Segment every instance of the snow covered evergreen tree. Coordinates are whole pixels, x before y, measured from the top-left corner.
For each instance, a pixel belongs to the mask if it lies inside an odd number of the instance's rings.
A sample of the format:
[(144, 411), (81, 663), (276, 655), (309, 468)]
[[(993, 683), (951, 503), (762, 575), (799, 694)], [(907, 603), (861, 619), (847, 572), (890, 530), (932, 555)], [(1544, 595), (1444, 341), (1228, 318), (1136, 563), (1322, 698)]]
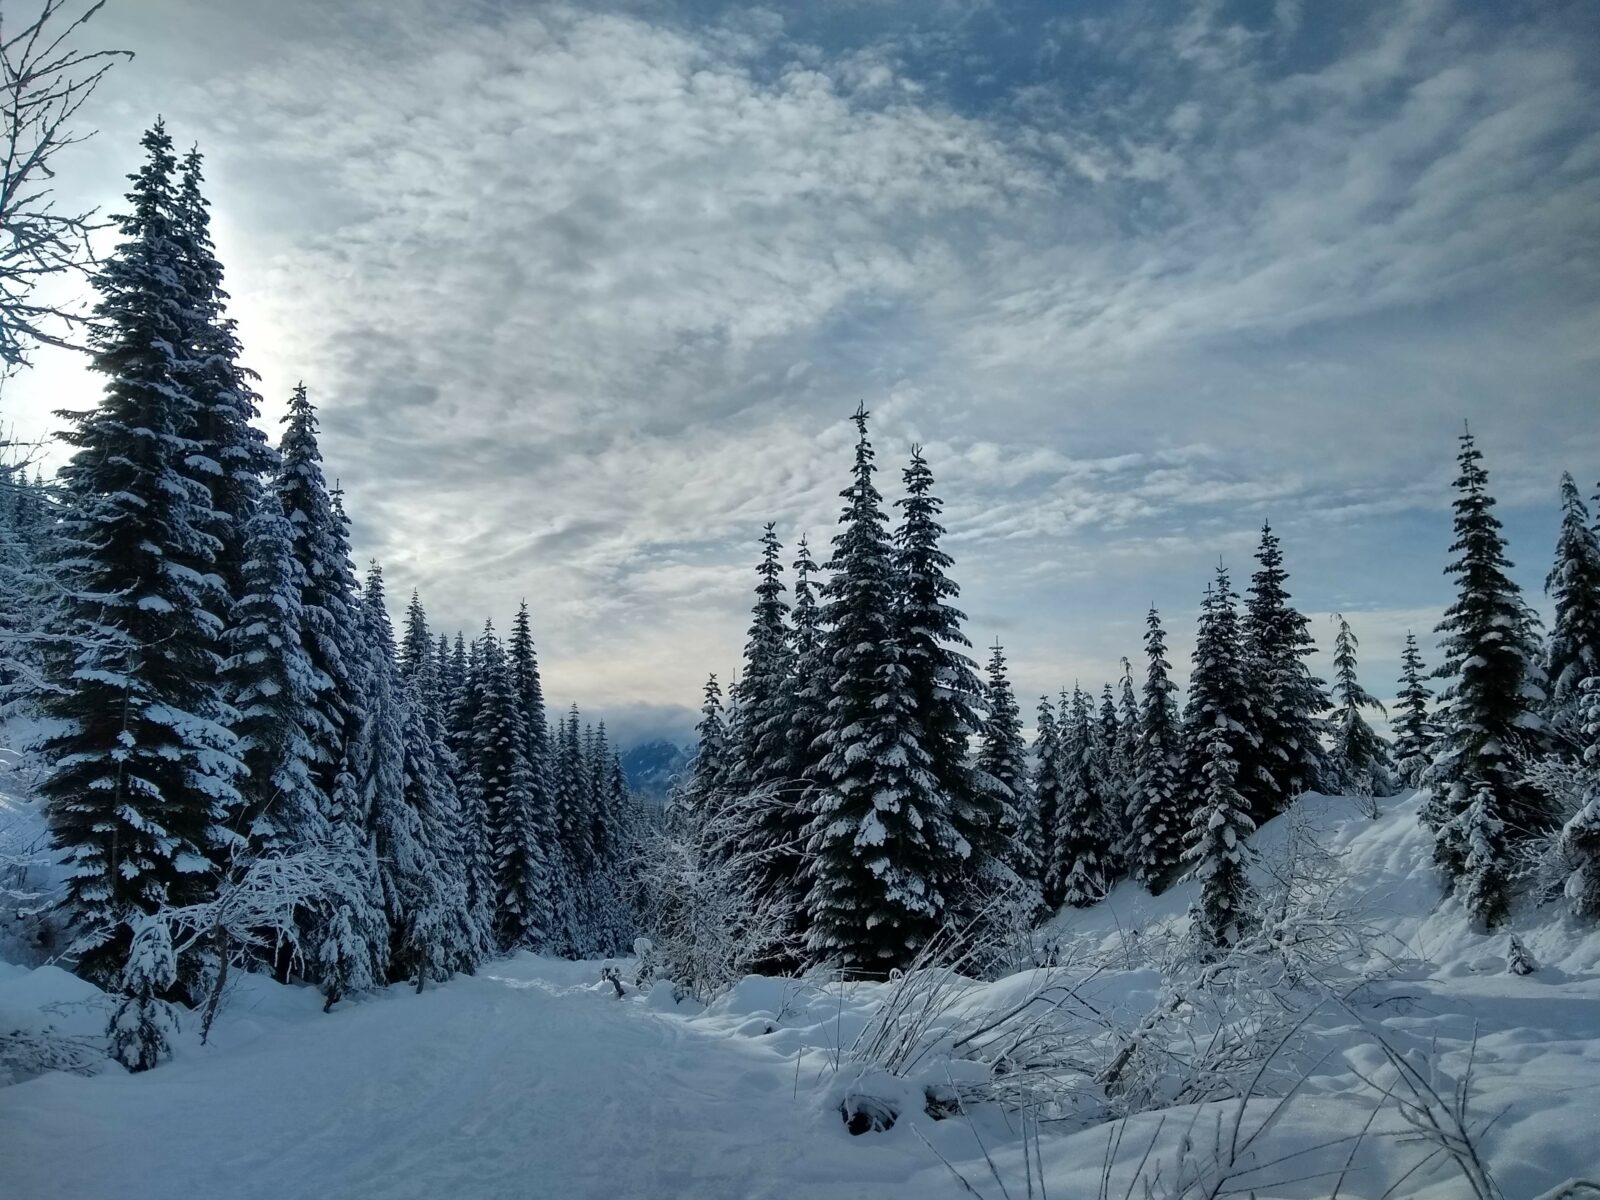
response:
[(1323, 786), (1322, 713), (1330, 706), (1321, 681), (1312, 675), (1304, 659), (1316, 650), (1306, 617), (1291, 606), (1280, 541), (1265, 523), (1256, 555), (1259, 566), (1249, 588), (1241, 631), (1245, 683), (1259, 744), (1253, 748), (1235, 738), (1232, 744), (1241, 756), (1239, 784), (1258, 823), (1280, 813), (1302, 792)]
[(488, 838), (493, 859), (496, 894), (495, 940), (502, 949), (541, 949), (548, 940), (552, 923), (548, 905), (551, 888), (543, 847), (537, 845), (532, 774), (527, 757), (527, 736), (522, 698), (517, 695), (505, 652), (490, 622), (486, 624), (479, 642), (480, 698), (474, 732), (474, 763), (488, 818)]
[(769, 522), (764, 526), (755, 601), (744, 654), (744, 669), (737, 686), (737, 706), (728, 736), (726, 771), (728, 785), (740, 793), (776, 786), (789, 777), (788, 746), (785, 734), (793, 651), (786, 619), (790, 608), (783, 598), (781, 544), (775, 533), (775, 525)]
[(1115, 694), (1111, 685), (1107, 682), (1102, 688), (1100, 708), (1091, 721), (1095, 766), (1099, 781), (1102, 817), (1107, 844), (1106, 876), (1109, 886), (1125, 873), (1124, 850), (1128, 836), (1128, 803), (1132, 783), (1122, 771), (1123, 760), (1120, 751), (1121, 729)]
[(123, 239), (96, 277), (100, 293), (92, 366), (107, 378), (103, 396), (93, 411), (66, 414), (71, 426), (61, 437), (76, 451), (57, 476), (65, 501), (56, 567), (65, 591), (57, 620), (63, 637), (51, 647), (40, 705), (54, 726), (40, 746), (49, 769), (41, 788), (56, 845), (65, 852), (68, 874), (66, 901), (77, 936), (72, 951), (84, 976), (114, 986), (128, 957), (136, 916), (207, 898), (218, 852), (235, 841), (225, 819), (239, 806), (237, 749), (221, 679), (221, 645), (229, 599), (215, 570), (211, 496), (195, 464), (194, 402), (182, 384), (188, 370), (183, 328), (195, 303), (180, 262), (171, 141), (159, 123), (141, 140), (147, 156), (128, 196), (130, 212), (118, 222)]
[(799, 862), (799, 848), (804, 830), (803, 814), (797, 809), (792, 744), (789, 739), (795, 657), (783, 594), (781, 547), (772, 522), (764, 526), (752, 617), (744, 654), (744, 671), (737, 688), (738, 702), (728, 734), (728, 801), (733, 807), (730, 852), (737, 853), (753, 896), (766, 903), (775, 897), (794, 898)]
[(1391, 795), (1393, 791), (1391, 764), (1388, 747), (1362, 716), (1362, 708), (1374, 708), (1386, 714), (1384, 706), (1360, 685), (1356, 653), (1359, 643), (1342, 614), (1337, 614), (1338, 631), (1335, 644), (1335, 707), (1332, 719), (1333, 742), (1327, 765), (1330, 786), (1346, 794), (1379, 797)]
[(1470, 432), (1462, 435), (1454, 515), (1453, 559), (1445, 572), (1457, 580), (1458, 595), (1438, 627), (1446, 657), (1437, 674), (1451, 682), (1445, 690), (1439, 751), (1429, 772), (1430, 797), (1422, 816), (1436, 834), (1435, 859), (1458, 884), (1481, 924), (1493, 925), (1505, 911), (1506, 862), (1489, 862), (1489, 857), (1505, 852), (1507, 843), (1543, 830), (1551, 820), (1546, 803), (1522, 777), (1518, 753), (1542, 750), (1548, 727), (1540, 713), (1544, 705), (1536, 620), (1512, 578), (1482, 459)]
[(1256, 826), (1246, 810), (1246, 802), (1234, 783), (1238, 768), (1234, 758), (1225, 718), (1219, 711), (1205, 767), (1205, 791), (1188, 836), (1185, 858), (1190, 867), (1187, 878), (1201, 881), (1201, 894), (1192, 914), (1196, 932), (1204, 946), (1223, 951), (1241, 941), (1251, 926), (1250, 906), (1253, 890), (1248, 877), (1249, 852), (1245, 841)]
[[(1184, 720), (1185, 760), (1185, 784), (1191, 813), (1208, 806), (1214, 752), (1211, 744), (1220, 736), (1227, 741), (1235, 771), (1233, 786), (1246, 794), (1238, 782), (1245, 762), (1260, 762), (1260, 745), (1243, 668), (1243, 658), (1235, 600), (1226, 569), (1219, 565), (1214, 583), (1208, 588), (1202, 605)], [(1252, 797), (1245, 795), (1248, 809)]]
[(720, 806), (730, 766), (730, 753), (722, 703), (722, 691), (715, 674), (711, 673), (704, 688), (700, 722), (696, 726), (697, 748), (692, 765), (687, 794), (682, 799), (701, 816), (708, 816)]
[(424, 913), (407, 935), (416, 962), (425, 959), (420, 950), (426, 946), (427, 975), (439, 979), (453, 971), (469, 971), (494, 953), (492, 921), (480, 921), (472, 903), (471, 867), (465, 848), (471, 836), (455, 781), (459, 772), (446, 730), (445, 686), (439, 678), (440, 650), (448, 660), (448, 643), (442, 636), (437, 647), (431, 642), (425, 611), (414, 591), (396, 663), (406, 690), (406, 721), (404, 730), (406, 802), (420, 815), (424, 840), (438, 864), (439, 874), (430, 897), (438, 906), (437, 912)]
[(1550, 685), (1550, 712), (1555, 728), (1581, 744), (1578, 707), (1582, 681), (1600, 674), (1600, 538), (1590, 523), (1589, 514), (1571, 474), (1561, 475), (1562, 522), (1553, 566), (1544, 584), (1555, 608), (1548, 647), (1547, 672)]
[(910, 676), (898, 643), (894, 608), (899, 584), (880, 495), (874, 483), (874, 453), (867, 435), (867, 413), (863, 405), (853, 417), (858, 430), (852, 484), (841, 493), (845, 501), (826, 588), (825, 620), (834, 678), (807, 846), (811, 861), (808, 944), (814, 956), (862, 971), (879, 974), (908, 963), (939, 925), (948, 907), (943, 883), (952, 878), (966, 848), (952, 826), (916, 712)]
[(1579, 701), (1579, 725), (1584, 739), (1583, 762), (1584, 766), (1576, 810), (1562, 828), (1560, 846), (1563, 855), (1573, 868), (1565, 884), (1565, 893), (1575, 915), (1591, 919), (1600, 919), (1600, 678), (1592, 677), (1581, 685)]
[(977, 759), (978, 770), (1001, 786), (1008, 810), (1006, 822), (998, 828), (998, 847), (995, 851), (1019, 879), (1038, 886), (1040, 870), (1035, 802), (1027, 765), (1027, 750), (1022, 735), (1022, 719), (1009, 678), (1003, 648), (996, 640), (987, 663), (984, 702), (986, 714), (981, 726)]
[(1414, 634), (1408, 630), (1403, 651), (1398, 714), (1394, 722), (1396, 738), (1394, 757), (1398, 782), (1409, 789), (1419, 787), (1431, 759), (1431, 750), (1434, 734), (1429, 712), (1432, 695), (1425, 683), (1425, 669)]
[(508, 667), (514, 692), (521, 708), (526, 735), (526, 747), (531, 789), (530, 825), (533, 844), (544, 855), (547, 920), (552, 922), (570, 871), (563, 861), (552, 768), (549, 726), (542, 681), (528, 607), (524, 600), (519, 606), (507, 647)]
[(1046, 907), (1054, 911), (1063, 903), (1060, 841), (1062, 813), (1066, 800), (1066, 764), (1064, 760), (1060, 723), (1048, 697), (1041, 697), (1037, 708), (1034, 783), (1035, 812), (1039, 828), (1036, 853), (1039, 861), (1039, 874)]
[(234, 606), (226, 640), (225, 685), (237, 713), (234, 728), (246, 774), (239, 784), (241, 807), (233, 817), (234, 830), (246, 836), (251, 856), (282, 851), (293, 845), (324, 840), (327, 835), (326, 805), (312, 774), (317, 753), (307, 730), (317, 727), (315, 673), (300, 641), (303, 620), (289, 523), (273, 497), (259, 501), (247, 527), (241, 576), (242, 592)]
[(567, 871), (564, 952), (579, 957), (593, 953), (594, 937), (593, 902), (593, 876), (596, 866), (591, 790), (580, 730), (580, 713), (574, 704), (562, 724), (556, 744), (556, 789), (560, 838)]
[(189, 396), (194, 407), (194, 423), (190, 435), (196, 446), (187, 463), (206, 485), (211, 499), (210, 535), (216, 539), (215, 566), (229, 597), (240, 597), (244, 588), (246, 526), (260, 504), (264, 479), (274, 474), (279, 462), (264, 433), (252, 423), (258, 418), (259, 397), (252, 389), (256, 376), (238, 363), (240, 349), (234, 321), (227, 316), (222, 269), (211, 238), (208, 204), (202, 192), (202, 157), (195, 148), (184, 156), (176, 198), (174, 237), (190, 303), (179, 321), (184, 350), (175, 381)]
[(121, 997), (107, 1025), (110, 1056), (134, 1073), (152, 1068), (171, 1053), (170, 1039), (178, 1030), (171, 1006), (162, 998), (177, 984), (177, 965), (169, 931), (164, 921), (156, 916), (141, 915), (134, 918), (129, 957), (123, 969), (120, 984)]
[(347, 524), (330, 495), (322, 467), (315, 412), (303, 384), (296, 386), (288, 406), (285, 431), (279, 450), (281, 466), (273, 487), (293, 533), (296, 582), (300, 590), (301, 645), (312, 667), (315, 693), (309, 709), (306, 732), (314, 751), (313, 767), (318, 789), (330, 796), (345, 753), (345, 743), (358, 724), (352, 663), (360, 651), (355, 643), (356, 589), (350, 557)]
[(1182, 862), (1191, 811), (1182, 786), (1180, 736), (1175, 695), (1177, 689), (1170, 679), (1170, 664), (1166, 659), (1165, 636), (1157, 610), (1152, 606), (1147, 616), (1145, 642), (1147, 661), (1136, 763), (1136, 782), (1130, 817), (1135, 848), (1130, 866), (1131, 875), (1154, 894), (1164, 890)]
[(1066, 904), (1081, 908), (1100, 901), (1112, 881), (1112, 852), (1111, 823), (1107, 820), (1103, 772), (1096, 721), (1091, 717), (1089, 698), (1076, 686), (1069, 701), (1063, 697), (1060, 737), (1061, 755), (1065, 769), (1063, 800), (1058, 814), (1057, 849), (1053, 865), (1055, 886)]
[(915, 445), (902, 476), (906, 494), (895, 503), (903, 518), (894, 535), (894, 563), (898, 581), (896, 636), (915, 720), (919, 723), (934, 782), (958, 841), (950, 864), (955, 873), (942, 886), (957, 918), (968, 919), (994, 895), (1015, 885), (1015, 878), (1007, 865), (1009, 833), (1015, 826), (1016, 814), (1006, 790), (987, 776), (974, 773), (968, 755), (969, 739), (980, 727), (974, 707), (983, 690), (972, 660), (962, 650), (972, 645), (961, 627), (966, 615), (949, 603), (959, 597), (959, 587), (948, 574), (954, 560), (943, 550), (942, 501), (933, 494), (934, 479), (921, 447)]

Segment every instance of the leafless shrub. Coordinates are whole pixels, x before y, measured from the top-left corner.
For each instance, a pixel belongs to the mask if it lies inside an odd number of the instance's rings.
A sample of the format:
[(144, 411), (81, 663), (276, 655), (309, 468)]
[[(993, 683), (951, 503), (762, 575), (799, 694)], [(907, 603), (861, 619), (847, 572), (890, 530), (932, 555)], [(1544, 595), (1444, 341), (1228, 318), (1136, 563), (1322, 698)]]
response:
[(795, 946), (793, 905), (782, 897), (751, 896), (749, 881), (761, 856), (786, 852), (786, 847), (768, 847), (756, 854), (731, 851), (737, 831), (757, 806), (786, 802), (776, 790), (741, 797), (738, 804), (722, 803), (698, 811), (680, 804), (669, 821), (644, 835), (631, 873), (637, 882), (642, 920), (654, 950), (658, 971), (701, 1002), (708, 1002), (758, 966), (790, 957)]
[(99, 225), (95, 210), (65, 213), (57, 208), (52, 189), (57, 154), (93, 134), (73, 128), (80, 111), (117, 59), (132, 57), (127, 51), (78, 49), (74, 42), (105, 1), (99, 0), (75, 17), (65, 12), (68, 0), (42, 0), (30, 16), (7, 18), (17, 6), (0, 11), (0, 245), (0, 374), (25, 364), (34, 345), (71, 346), (84, 317), (78, 309), (35, 295), (41, 284), (84, 267), (92, 261), (90, 238)]

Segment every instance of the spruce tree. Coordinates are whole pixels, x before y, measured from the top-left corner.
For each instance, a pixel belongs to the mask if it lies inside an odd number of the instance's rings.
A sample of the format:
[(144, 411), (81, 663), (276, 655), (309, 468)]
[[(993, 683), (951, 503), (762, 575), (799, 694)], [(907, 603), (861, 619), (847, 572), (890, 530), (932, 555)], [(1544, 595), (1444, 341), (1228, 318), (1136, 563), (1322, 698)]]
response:
[(1424, 681), (1426, 674), (1415, 636), (1408, 630), (1403, 651), (1398, 714), (1394, 722), (1396, 737), (1394, 756), (1398, 780), (1405, 788), (1419, 788), (1430, 762), (1434, 732), (1429, 713), (1429, 706), (1432, 696)]
[(525, 749), (530, 774), (531, 796), (530, 820), (533, 844), (541, 850), (545, 860), (547, 902), (551, 921), (567, 871), (560, 859), (561, 847), (551, 764), (549, 727), (541, 673), (532, 633), (528, 606), (524, 600), (519, 606), (507, 647), (509, 668), (513, 689), (521, 709), (526, 732)]
[(687, 802), (691, 811), (702, 818), (709, 818), (719, 809), (730, 766), (727, 732), (723, 716), (722, 693), (716, 674), (711, 673), (704, 687), (700, 722), (696, 725), (697, 749), (691, 768)]
[(1437, 674), (1450, 681), (1442, 695), (1445, 704), (1439, 752), (1429, 773), (1431, 794), (1422, 814), (1436, 835), (1435, 859), (1460, 886), (1480, 924), (1493, 925), (1506, 908), (1506, 862), (1489, 859), (1510, 853), (1509, 843), (1548, 828), (1551, 817), (1543, 798), (1523, 780), (1518, 754), (1543, 749), (1547, 727), (1540, 713), (1544, 703), (1535, 618), (1508, 572), (1511, 567), (1478, 449), (1470, 433), (1462, 435), (1454, 515), (1455, 536), (1446, 573), (1457, 581), (1458, 594), (1438, 628), (1446, 656)]
[(852, 483), (841, 494), (845, 502), (824, 595), (833, 683), (807, 845), (811, 861), (808, 944), (814, 956), (876, 975), (907, 964), (938, 928), (948, 906), (944, 888), (965, 848), (956, 835), (937, 785), (927, 739), (917, 718), (910, 675), (899, 645), (895, 618), (898, 578), (880, 495), (874, 483), (874, 453), (867, 435), (867, 413), (863, 405), (854, 416), (858, 432)]
[(1600, 678), (1591, 677), (1580, 687), (1578, 727), (1584, 740), (1582, 756), (1584, 767), (1575, 811), (1562, 828), (1560, 847), (1565, 859), (1574, 866), (1565, 884), (1565, 894), (1575, 915), (1593, 920), (1600, 919)]
[(494, 952), (492, 922), (479, 920), (473, 906), (472, 865), (465, 850), (472, 840), (457, 784), (460, 768), (451, 749), (446, 725), (448, 688), (440, 676), (441, 663), (449, 663), (449, 642), (442, 634), (436, 644), (431, 640), (425, 611), (414, 590), (396, 662), (406, 690), (405, 757), (407, 803), (419, 813), (425, 840), (439, 866), (436, 897), (439, 911), (421, 916), (408, 933), (412, 948), (427, 948), (426, 975), (438, 979), (452, 971), (470, 971)]
[(594, 823), (588, 773), (585, 768), (578, 708), (572, 705), (561, 727), (555, 749), (557, 762), (555, 773), (559, 831), (564, 864), (569, 876), (565, 882), (564, 937), (565, 953), (579, 958), (591, 953), (594, 942), (593, 879), (596, 863), (593, 835)]
[(1129, 869), (1135, 879), (1157, 895), (1170, 883), (1181, 862), (1188, 833), (1190, 812), (1182, 785), (1180, 741), (1175, 686), (1170, 679), (1170, 664), (1166, 659), (1165, 636), (1157, 610), (1152, 606), (1147, 615), (1145, 642), (1147, 665), (1136, 759), (1136, 780), (1131, 816), (1135, 849)]
[(327, 834), (326, 806), (312, 773), (317, 754), (308, 731), (318, 726), (313, 706), (317, 679), (301, 644), (302, 612), (292, 547), (292, 529), (275, 499), (269, 497), (258, 503), (247, 528), (241, 579), (242, 593), (235, 604), (226, 640), (225, 684), (237, 712), (234, 728), (246, 773), (239, 785), (241, 805), (233, 820), (235, 830), (247, 838), (251, 854), (282, 852), (295, 845), (323, 841)]
[(493, 859), (496, 896), (495, 940), (502, 949), (542, 949), (550, 934), (548, 863), (536, 838), (532, 773), (528, 759), (524, 711), (504, 651), (491, 623), (486, 622), (479, 644), (480, 698), (474, 732), (474, 761), (487, 815), (489, 848)]
[(1252, 748), (1236, 739), (1230, 742), (1241, 756), (1239, 784), (1258, 823), (1282, 812), (1298, 794), (1323, 786), (1322, 713), (1329, 707), (1322, 681), (1311, 674), (1305, 659), (1316, 650), (1307, 619), (1291, 605), (1279, 537), (1264, 523), (1256, 557), (1259, 565), (1251, 580), (1241, 630), (1245, 681), (1259, 744)]
[(1053, 910), (1064, 902), (1061, 887), (1061, 820), (1066, 798), (1066, 767), (1062, 754), (1061, 728), (1048, 696), (1040, 698), (1037, 710), (1034, 783), (1035, 807), (1038, 830), (1035, 853), (1039, 863), (1039, 875), (1046, 908)]
[(996, 892), (1010, 887), (1015, 880), (1005, 863), (1006, 830), (1016, 817), (1005, 791), (971, 772), (967, 744), (980, 723), (973, 707), (983, 693), (973, 662), (963, 651), (971, 645), (962, 628), (966, 615), (949, 603), (959, 597), (959, 587), (948, 574), (954, 560), (943, 550), (942, 501), (933, 494), (934, 477), (920, 446), (913, 446), (909, 463), (902, 473), (905, 494), (896, 504), (902, 520), (894, 535), (894, 562), (898, 588), (895, 635), (910, 696), (911, 712), (920, 727), (937, 794), (943, 799), (951, 826), (965, 849), (957, 848), (945, 889), (958, 917), (966, 920)]
[[(821, 611), (817, 601), (816, 566), (806, 539), (801, 537), (793, 567), (795, 572), (794, 603), (791, 615), (794, 676), (787, 722), (788, 753), (791, 780), (798, 782), (802, 793), (807, 788), (819, 755), (815, 744), (826, 728), (828, 702), (831, 695), (831, 673), (821, 621)], [(803, 794), (796, 799), (797, 806), (803, 807)]]
[(1206, 744), (1205, 789), (1189, 833), (1185, 857), (1191, 868), (1186, 878), (1201, 881), (1201, 893), (1192, 915), (1204, 958), (1235, 945), (1246, 935), (1252, 922), (1250, 911), (1253, 892), (1248, 875), (1249, 852), (1246, 840), (1256, 826), (1245, 809), (1246, 803), (1234, 782), (1238, 770), (1224, 717), (1219, 714), (1210, 741)]
[(775, 534), (775, 525), (769, 522), (764, 526), (755, 601), (744, 654), (744, 670), (736, 689), (738, 706), (729, 732), (726, 771), (730, 786), (742, 793), (775, 787), (790, 776), (786, 737), (786, 718), (792, 667), (792, 649), (787, 621), (789, 606), (782, 598), (786, 590), (782, 580), (781, 544)]
[(1359, 643), (1342, 614), (1336, 614), (1338, 629), (1335, 645), (1334, 711), (1332, 718), (1333, 744), (1327, 763), (1328, 785), (1346, 794), (1379, 797), (1392, 794), (1390, 758), (1387, 746), (1362, 715), (1362, 708), (1373, 708), (1387, 715), (1385, 707), (1360, 685), (1356, 653)]
[(1589, 521), (1589, 513), (1570, 474), (1564, 473), (1561, 479), (1562, 521), (1553, 565), (1544, 586), (1555, 607), (1548, 648), (1547, 673), (1550, 685), (1550, 712), (1556, 729), (1582, 745), (1578, 708), (1581, 685), (1585, 679), (1600, 675), (1600, 539)]
[(1106, 869), (1108, 885), (1125, 874), (1126, 865), (1123, 854), (1128, 834), (1127, 808), (1131, 785), (1122, 770), (1122, 758), (1119, 751), (1120, 735), (1120, 719), (1112, 686), (1107, 682), (1102, 689), (1100, 708), (1092, 723), (1095, 767), (1100, 783), (1102, 819), (1108, 848)]
[(432, 892), (440, 869), (426, 841), (419, 811), (409, 802), (406, 786), (405, 697), (395, 663), (394, 637), (385, 605), (381, 568), (374, 562), (370, 563), (358, 613), (358, 631), (362, 654), (360, 709), (363, 718), (351, 752), (365, 817), (362, 824), (369, 829), (388, 931), (390, 978), (414, 978), (432, 956), (415, 944), (415, 933), (438, 900)]
[(188, 368), (182, 329), (195, 302), (180, 263), (171, 142), (159, 122), (142, 140), (147, 162), (131, 179), (130, 213), (118, 220), (122, 241), (99, 272), (92, 366), (107, 378), (100, 404), (90, 412), (64, 413), (71, 426), (61, 437), (76, 451), (57, 477), (65, 499), (56, 568), (64, 585), (57, 625), (64, 636), (52, 643), (40, 705), (53, 727), (40, 745), (49, 771), (40, 787), (54, 839), (67, 864), (66, 906), (70, 909), (80, 972), (107, 987), (116, 984), (132, 944), (132, 924), (140, 915), (208, 898), (218, 855), (235, 841), (225, 819), (241, 804), (235, 783), (242, 771), (221, 678), (222, 638), (230, 600), (216, 572), (211, 496), (195, 465), (194, 403), (183, 384)]
[(1213, 585), (1207, 589), (1200, 617), (1184, 720), (1185, 782), (1192, 813), (1208, 805), (1214, 754), (1212, 743), (1220, 736), (1228, 742), (1230, 760), (1235, 766), (1234, 786), (1245, 795), (1248, 809), (1252, 800), (1240, 782), (1245, 762), (1260, 762), (1260, 743), (1246, 681), (1236, 606), (1227, 571), (1219, 565)]
[(827, 726), (833, 676), (814, 581), (818, 569), (804, 536), (798, 546), (795, 562), (794, 604), (791, 613), (793, 674), (786, 717), (788, 777), (778, 801), (784, 809), (780, 845), (791, 847), (774, 866), (774, 877), (780, 881), (779, 899), (790, 910), (795, 938), (803, 944), (807, 922), (805, 900), (809, 886), (804, 849), (810, 812), (813, 808), (816, 768), (821, 756), (817, 745)]
[(1075, 686), (1069, 703), (1064, 697), (1060, 742), (1065, 771), (1062, 805), (1059, 811), (1054, 883), (1064, 903), (1080, 908), (1100, 901), (1113, 880), (1111, 824), (1106, 817), (1105, 781), (1099, 745), (1101, 737), (1091, 716), (1089, 698)]
[(980, 731), (977, 767), (982, 774), (997, 784), (1008, 809), (1005, 822), (997, 829), (998, 847), (993, 851), (1019, 879), (1036, 886), (1040, 877), (1035, 800), (1029, 777), (1021, 716), (1009, 678), (1003, 648), (996, 640), (987, 663), (984, 702), (986, 713)]
[(191, 436), (195, 446), (188, 463), (206, 484), (211, 500), (210, 534), (216, 538), (214, 565), (230, 598), (243, 595), (246, 528), (262, 497), (263, 481), (277, 471), (277, 456), (254, 421), (259, 415), (254, 373), (238, 364), (240, 349), (234, 321), (226, 315), (227, 294), (223, 288), (223, 270), (212, 243), (208, 204), (201, 190), (203, 157), (193, 148), (184, 158), (177, 192), (174, 232), (179, 264), (191, 302), (180, 320), (184, 351), (182, 367), (175, 380), (188, 394), (195, 408)]
[(313, 769), (320, 792), (330, 796), (345, 752), (345, 742), (356, 730), (354, 662), (360, 651), (355, 642), (356, 590), (350, 559), (347, 524), (327, 488), (317, 436), (316, 415), (303, 383), (295, 387), (285, 420), (286, 428), (279, 450), (281, 466), (273, 487), (292, 531), (296, 581), (301, 598), (301, 644), (311, 664), (315, 686), (306, 731), (314, 752)]

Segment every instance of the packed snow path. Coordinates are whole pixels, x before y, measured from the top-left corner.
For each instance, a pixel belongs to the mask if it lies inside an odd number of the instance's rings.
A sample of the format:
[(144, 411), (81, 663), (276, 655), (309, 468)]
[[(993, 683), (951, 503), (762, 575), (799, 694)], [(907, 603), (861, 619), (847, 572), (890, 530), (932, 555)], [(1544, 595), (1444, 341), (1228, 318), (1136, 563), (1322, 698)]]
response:
[[(872, 1188), (873, 1155), (817, 1113), (811, 1094), (776, 1057), (743, 1039), (721, 1038), (591, 989), (597, 967), (520, 956), (416, 997), (398, 989), (321, 1017), (310, 990), (285, 993), (312, 1012), (277, 1015), (244, 1047), (227, 1044), (252, 1033), (245, 996), (222, 1023), (210, 1049), (195, 1048), (142, 1077), (115, 1072), (87, 1079), (53, 1074), (0, 1091), (1, 1192), (30, 1200), (313, 1197), (347, 1200), (574, 1198), (859, 1196)], [(261, 993), (281, 1006), (284, 989)]]

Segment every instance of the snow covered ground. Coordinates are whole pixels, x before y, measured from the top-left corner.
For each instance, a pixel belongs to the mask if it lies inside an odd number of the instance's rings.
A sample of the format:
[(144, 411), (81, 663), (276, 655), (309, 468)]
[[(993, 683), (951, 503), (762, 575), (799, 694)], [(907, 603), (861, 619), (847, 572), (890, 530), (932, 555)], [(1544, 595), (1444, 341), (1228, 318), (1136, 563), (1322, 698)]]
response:
[[(849, 1049), (895, 988), (750, 978), (703, 1011), (664, 984), (617, 999), (598, 967), (521, 955), (417, 996), (400, 986), (322, 1014), (315, 992), (243, 978), (205, 1048), (187, 1031), (172, 1062), (137, 1077), (107, 1064), (90, 1078), (55, 1071), (0, 1089), (0, 1196), (44, 1200), (93, 1197), (560, 1198), (950, 1197), (980, 1195), (1028, 1196), (1025, 1156), (1033, 1145), (1051, 1197), (1124, 1196), (1138, 1170), (1159, 1189), (1179, 1177), (1185, 1137), (1193, 1155), (1232, 1135), (1235, 1102), (1180, 1106), (1111, 1123), (1063, 1116), (1032, 1139), (1025, 1122), (994, 1104), (942, 1121), (923, 1112), (924, 1087), (959, 1083), (974, 1065), (945, 1053), (949, 1039), (898, 1078), (851, 1060)], [(1506, 934), (1473, 935), (1452, 902), (1439, 903), (1413, 801), (1392, 802), (1378, 821), (1359, 816), (1346, 800), (1311, 798), (1301, 806), (1339, 861), (1377, 939), (1372, 954), (1393, 959), (1383, 979), (1308, 1017), (1295, 1048), (1305, 1080), (1254, 1143), (1231, 1186), (1264, 1197), (1328, 1197), (1337, 1171), (1349, 1160), (1339, 1196), (1469, 1197), (1461, 1175), (1427, 1144), (1401, 1138), (1402, 1118), (1360, 1079), (1393, 1080), (1370, 1031), (1374, 1028), (1448, 1095), (1472, 1062), (1469, 1117), (1496, 1183), (1509, 1200), (1538, 1197), (1570, 1178), (1600, 1176), (1600, 931), (1579, 928), (1549, 909), (1519, 914), (1516, 927), (1540, 968), (1524, 978), (1505, 972)], [(1050, 976), (1036, 971), (942, 993), (946, 1026), (970, 1029), (1052, 980), (1071, 983), (1084, 1003), (1126, 1029), (1162, 1000), (1163, 979), (1134, 952), (1183, 922), (1185, 888), (1155, 899), (1125, 887), (1097, 908), (1060, 917), (1051, 929), (1074, 966)], [(106, 998), (60, 969), (0, 965), (0, 1019), (9, 1029), (44, 1023), (91, 1040), (103, 1028)], [(851, 1137), (838, 1106), (853, 1091), (887, 1099), (900, 1110), (893, 1129)], [(1244, 1140), (1273, 1110), (1260, 1098), (1239, 1119)], [(1372, 1122), (1362, 1143), (1325, 1145)], [(1284, 830), (1268, 826), (1260, 838), (1268, 855)]]

